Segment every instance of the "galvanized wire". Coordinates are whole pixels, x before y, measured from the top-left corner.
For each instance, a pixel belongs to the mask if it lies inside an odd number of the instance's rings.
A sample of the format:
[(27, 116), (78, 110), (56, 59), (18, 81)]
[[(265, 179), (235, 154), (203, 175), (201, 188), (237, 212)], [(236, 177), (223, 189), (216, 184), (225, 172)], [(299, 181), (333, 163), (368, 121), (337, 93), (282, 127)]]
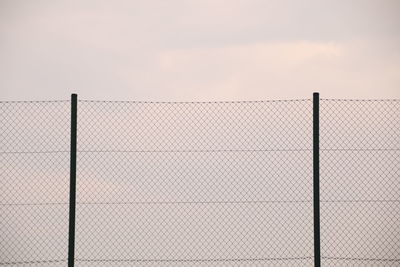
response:
[(400, 210), (400, 100), (347, 100), (325, 99), (320, 101), (321, 133), (321, 238), (322, 266), (400, 266), (400, 234), (399, 230)]
[[(78, 101), (78, 159), (76, 247), (76, 266), (82, 266), (256, 266), (313, 266), (312, 153), (312, 104), (310, 99), (283, 101), (187, 102)], [(360, 100), (322, 99), (320, 103), (321, 175), (321, 250), (323, 266), (399, 266), (400, 244), (399, 234), (400, 208), (399, 154), (400, 150), (400, 100)], [(0, 265), (35, 265), (66, 266), (68, 247), (68, 219), (70, 101), (18, 101), (0, 103), (0, 215)]]
[[(68, 236), (69, 153), (63, 153), (69, 150), (69, 124), (70, 105), (69, 101), (24, 101), (20, 102), (0, 102), (0, 244), (0, 265), (20, 265), (43, 264), (54, 266), (65, 266), (67, 256)], [(47, 205), (47, 203), (59, 203), (59, 205)]]
[(313, 260), (312, 209), (312, 109), (311, 100), (290, 101), (212, 102), (131, 102), (79, 101), (78, 146), (77, 238), (76, 255), (78, 264), (96, 266), (101, 263), (116, 266), (128, 264), (215, 266), (239, 265), (286, 266), (311, 265)]

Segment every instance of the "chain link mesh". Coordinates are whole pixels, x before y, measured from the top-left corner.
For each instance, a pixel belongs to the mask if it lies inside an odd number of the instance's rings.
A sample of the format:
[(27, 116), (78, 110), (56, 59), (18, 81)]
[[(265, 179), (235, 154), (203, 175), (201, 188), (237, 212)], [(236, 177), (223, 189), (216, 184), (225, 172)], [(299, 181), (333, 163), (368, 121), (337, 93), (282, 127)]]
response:
[[(78, 101), (78, 149), (76, 245), (76, 266), (130, 266), (134, 265), (169, 266), (313, 266), (312, 141), (312, 100), (294, 100), (289, 101), (219, 102), (130, 102)], [(399, 144), (400, 134), (400, 100), (342, 100), (322, 99), (320, 103), (321, 175), (321, 250), (323, 266), (399, 266), (400, 244), (399, 222), (400, 218)], [(43, 101), (39, 102), (0, 102), (0, 201), (0, 250), (0, 265), (31, 265), (65, 266), (67, 259), (68, 232), (70, 101)]]
[(0, 265), (45, 264), (52, 266), (65, 266), (67, 257), (68, 235), (69, 168), (70, 101), (49, 101), (47, 102), (0, 102), (0, 238)]
[(320, 101), (321, 181), (321, 250), (323, 266), (400, 266), (400, 204), (400, 179), (400, 101), (392, 100), (341, 100), (325, 99)]
[(312, 168), (312, 100), (291, 101), (180, 103), (122, 102), (79, 101), (78, 143), (77, 222), (76, 258), (79, 265), (137, 265), (226, 266), (233, 265), (288, 266), (311, 265), (313, 261)]

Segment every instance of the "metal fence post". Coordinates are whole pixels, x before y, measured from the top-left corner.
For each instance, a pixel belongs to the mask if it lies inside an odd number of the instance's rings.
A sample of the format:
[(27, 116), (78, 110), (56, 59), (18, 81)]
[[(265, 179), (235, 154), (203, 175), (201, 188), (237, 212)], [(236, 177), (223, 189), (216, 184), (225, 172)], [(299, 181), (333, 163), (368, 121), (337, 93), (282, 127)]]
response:
[(68, 257), (68, 267), (74, 267), (74, 258), (75, 236), (75, 219), (76, 197), (76, 166), (77, 144), (77, 94), (71, 94), (71, 132), (70, 155), (70, 189), (69, 212), (69, 234)]
[(313, 192), (314, 226), (314, 267), (321, 267), (321, 256), (320, 233), (320, 184), (319, 186), (320, 178), (319, 145), (319, 93), (313, 93)]

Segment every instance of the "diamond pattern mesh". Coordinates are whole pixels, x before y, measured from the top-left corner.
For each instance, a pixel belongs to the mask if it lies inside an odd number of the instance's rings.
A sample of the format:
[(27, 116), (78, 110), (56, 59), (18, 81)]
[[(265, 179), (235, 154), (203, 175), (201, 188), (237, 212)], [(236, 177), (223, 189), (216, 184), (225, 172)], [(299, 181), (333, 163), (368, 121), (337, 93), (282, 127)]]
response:
[[(313, 266), (312, 137), (312, 100), (284, 101), (206, 102), (134, 102), (78, 101), (77, 201), (76, 214), (76, 266)], [(321, 253), (323, 266), (399, 266), (400, 244), (400, 169), (400, 100), (355, 100), (321, 99), (320, 104), (320, 129)], [(70, 140), (70, 101), (37, 101), (33, 102), (0, 102), (0, 265), (32, 265), (65, 266), (67, 260)]]
[(65, 266), (67, 257), (68, 236), (69, 162), (70, 105), (69, 101), (50, 101), (46, 102), (0, 102), (0, 109), (0, 238), (0, 264), (15, 265), (40, 263), (55, 266)]
[(400, 234), (399, 230), (400, 214), (400, 115), (400, 101), (354, 100), (335, 100), (327, 99), (320, 102), (321, 131), (320, 135), (321, 149), (320, 153), (321, 161), (321, 252), (323, 266), (400, 266)]
[(113, 102), (79, 101), (78, 139), (77, 230), (76, 257), (79, 265), (93, 265), (111, 263), (117, 266), (127, 264), (224, 266), (229, 265), (295, 266), (312, 264), (313, 251), (312, 216), (312, 114), (311, 100), (290, 101), (179, 103)]

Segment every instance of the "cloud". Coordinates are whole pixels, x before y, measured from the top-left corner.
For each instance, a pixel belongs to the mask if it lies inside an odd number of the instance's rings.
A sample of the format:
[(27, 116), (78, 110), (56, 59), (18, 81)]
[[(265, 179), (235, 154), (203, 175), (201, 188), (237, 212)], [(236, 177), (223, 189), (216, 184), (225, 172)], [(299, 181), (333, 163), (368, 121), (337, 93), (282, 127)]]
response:
[[(319, 91), (326, 92), (326, 97), (356, 97), (362, 95), (369, 97), (373, 96), (377, 88), (384, 84), (386, 93), (395, 98), (400, 65), (396, 62), (400, 55), (393, 54), (389, 43), (362, 41), (344, 42), (315, 42), (305, 41), (291, 42), (261, 43), (211, 48), (182, 49), (166, 51), (160, 54), (158, 63), (159, 69), (158, 77), (164, 78), (163, 85), (169, 90), (176, 88), (185, 88), (185, 97), (189, 99), (206, 99), (210, 94), (219, 99), (254, 99), (277, 98), (282, 97), (282, 91), (286, 92), (287, 97), (310, 97), (312, 91)], [(181, 92), (176, 92), (176, 97), (182, 96)], [(387, 47), (388, 51), (382, 50), (382, 47)]]

